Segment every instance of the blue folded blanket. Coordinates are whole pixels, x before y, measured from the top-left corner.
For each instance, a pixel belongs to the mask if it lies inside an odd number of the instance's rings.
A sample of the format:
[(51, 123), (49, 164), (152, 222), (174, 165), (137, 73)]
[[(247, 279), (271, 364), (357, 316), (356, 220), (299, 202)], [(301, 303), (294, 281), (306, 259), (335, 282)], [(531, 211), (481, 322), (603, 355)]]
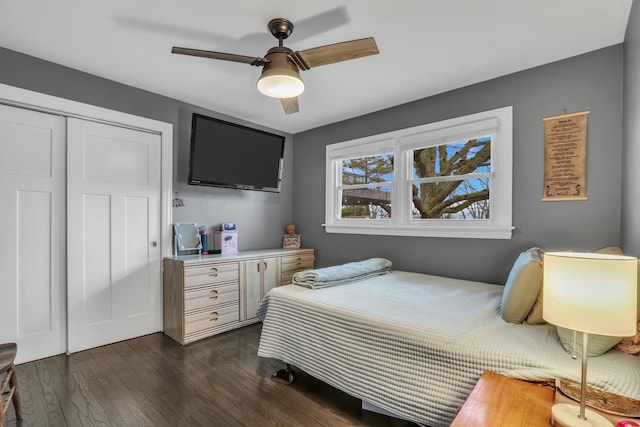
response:
[(293, 284), (310, 288), (316, 289), (343, 284), (365, 279), (372, 276), (384, 274), (389, 272), (392, 264), (389, 260), (382, 258), (371, 258), (366, 260), (356, 262), (352, 262), (340, 265), (317, 269), (306, 270), (295, 273), (293, 277)]

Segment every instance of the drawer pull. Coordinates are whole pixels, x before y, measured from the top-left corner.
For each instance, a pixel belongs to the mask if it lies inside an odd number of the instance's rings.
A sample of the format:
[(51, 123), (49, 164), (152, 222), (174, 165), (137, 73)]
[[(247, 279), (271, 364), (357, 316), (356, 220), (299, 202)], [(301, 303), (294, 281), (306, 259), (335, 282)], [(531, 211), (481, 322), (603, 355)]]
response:
[(217, 321), (219, 319), (218, 314), (218, 312), (213, 312), (212, 311), (211, 316), (216, 316), (209, 319), (212, 322)]
[(211, 277), (215, 278), (219, 275), (217, 273), (213, 273), (208, 275)]
[(218, 290), (211, 290), (210, 292), (212, 295), (208, 298), (211, 299), (217, 299), (218, 297)]

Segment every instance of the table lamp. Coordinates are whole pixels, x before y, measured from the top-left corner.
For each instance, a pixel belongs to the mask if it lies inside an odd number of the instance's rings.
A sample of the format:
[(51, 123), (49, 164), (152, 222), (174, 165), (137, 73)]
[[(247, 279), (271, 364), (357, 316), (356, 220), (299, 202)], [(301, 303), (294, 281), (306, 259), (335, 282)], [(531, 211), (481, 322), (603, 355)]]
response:
[(613, 255), (575, 252), (548, 252), (544, 254), (543, 287), (543, 318), (549, 323), (582, 333), (582, 364), (580, 405), (570, 404), (555, 404), (552, 408), (552, 415), (555, 426), (612, 426), (613, 424), (597, 413), (585, 408), (586, 390), (588, 335), (593, 334), (611, 336), (626, 337), (635, 335), (637, 326), (637, 259), (633, 257)]

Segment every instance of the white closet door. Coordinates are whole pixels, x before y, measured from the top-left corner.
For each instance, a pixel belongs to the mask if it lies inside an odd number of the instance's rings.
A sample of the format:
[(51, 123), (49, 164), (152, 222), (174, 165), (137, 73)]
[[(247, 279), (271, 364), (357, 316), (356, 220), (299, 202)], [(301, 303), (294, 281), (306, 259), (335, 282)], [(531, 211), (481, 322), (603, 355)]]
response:
[(161, 188), (161, 139), (159, 135), (93, 122), (70, 118), (67, 127), (67, 210), (68, 284), (67, 295), (68, 317), (68, 351), (73, 352), (160, 331), (162, 323), (161, 296), (160, 200)]
[(65, 119), (61, 117), (8, 106), (0, 105), (0, 326), (0, 342), (16, 342), (18, 346), (17, 364), (62, 353), (66, 351), (65, 302), (65, 235), (64, 190)]

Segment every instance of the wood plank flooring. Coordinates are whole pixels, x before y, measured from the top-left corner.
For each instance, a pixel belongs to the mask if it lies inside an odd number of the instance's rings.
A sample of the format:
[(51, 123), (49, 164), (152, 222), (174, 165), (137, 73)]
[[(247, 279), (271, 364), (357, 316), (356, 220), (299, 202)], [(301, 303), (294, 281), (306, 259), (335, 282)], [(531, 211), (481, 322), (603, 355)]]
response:
[(16, 421), (13, 406), (7, 413), (5, 426), (267, 426), (380, 426), (407, 427), (415, 424), (361, 410), (361, 402), (303, 373), (299, 374), (293, 384), (285, 385), (271, 380), (269, 375), (283, 366), (282, 362), (258, 357), (257, 353), (261, 324), (256, 324), (184, 346), (159, 333), (69, 355), (60, 355), (16, 366), (23, 411), (23, 421)]

